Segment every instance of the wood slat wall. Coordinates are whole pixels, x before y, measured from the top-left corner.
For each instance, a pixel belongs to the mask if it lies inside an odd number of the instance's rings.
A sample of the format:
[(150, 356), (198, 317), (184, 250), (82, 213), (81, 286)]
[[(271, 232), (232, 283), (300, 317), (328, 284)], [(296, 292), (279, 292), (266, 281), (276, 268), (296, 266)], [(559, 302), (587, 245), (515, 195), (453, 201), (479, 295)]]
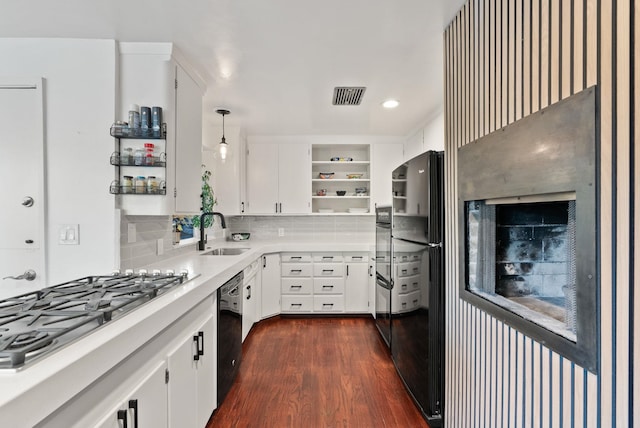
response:
[[(640, 291), (634, 291), (640, 284), (636, 273), (640, 263), (640, 255), (635, 250), (640, 240), (636, 231), (640, 216), (636, 210), (640, 177), (636, 171), (640, 158), (636, 137), (640, 132), (640, 55), (634, 54), (640, 47), (640, 0), (468, 0), (444, 33), (446, 174), (448, 215), (446, 224), (447, 248), (447, 311), (445, 423), (447, 427), (617, 427), (640, 426), (640, 371), (634, 370), (633, 361), (640, 353), (640, 342), (634, 339), (640, 328)], [(600, 175), (600, 319), (601, 341), (599, 374), (593, 374), (459, 298), (457, 207), (457, 148), (595, 84), (599, 87), (600, 135), (599, 171)]]

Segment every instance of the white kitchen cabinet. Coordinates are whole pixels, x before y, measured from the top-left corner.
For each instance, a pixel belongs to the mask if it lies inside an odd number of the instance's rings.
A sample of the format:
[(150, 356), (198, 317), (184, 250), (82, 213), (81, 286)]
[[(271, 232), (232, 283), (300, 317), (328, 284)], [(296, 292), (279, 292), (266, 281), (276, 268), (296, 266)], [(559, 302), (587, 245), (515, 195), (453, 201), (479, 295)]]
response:
[(167, 386), (165, 382), (166, 361), (161, 361), (153, 367), (150, 371), (122, 402), (110, 411), (96, 423), (96, 428), (120, 428), (124, 426), (140, 428), (160, 428), (168, 426), (167, 403)]
[(210, 314), (194, 328), (187, 331), (183, 341), (170, 351), (167, 357), (169, 376), (168, 391), (169, 427), (177, 428), (186, 427), (204, 427), (215, 408), (215, 367), (216, 361), (213, 313)]
[(281, 279), (280, 254), (266, 254), (262, 256), (261, 283), (261, 320), (280, 313)]
[(373, 206), (378, 205), (391, 205), (392, 201), (392, 184), (391, 179), (392, 171), (402, 163), (403, 159), (403, 149), (401, 144), (395, 143), (377, 143), (372, 145), (372, 188), (371, 195)]
[[(175, 213), (192, 214), (200, 211), (202, 134), (202, 95), (206, 87), (184, 60), (177, 61), (175, 56), (180, 56), (172, 44), (120, 43), (120, 119), (126, 119), (130, 104), (137, 104), (141, 106), (160, 106), (163, 110), (163, 121), (167, 126), (166, 143), (158, 148), (166, 154), (166, 177), (156, 177), (165, 182), (166, 195), (144, 195), (128, 194), (119, 196), (119, 206), (129, 215), (170, 215)], [(129, 169), (127, 175), (146, 176), (153, 174), (147, 169), (141, 167)], [(132, 140), (122, 140), (121, 149), (127, 148), (126, 143)]]
[(292, 214), (309, 213), (311, 209), (310, 183), (308, 179), (310, 172), (310, 149), (308, 144), (278, 143), (249, 143), (247, 157), (247, 212), (253, 214)]
[(375, 319), (376, 315), (376, 279), (375, 272), (376, 274), (375, 259), (375, 253), (369, 253), (368, 274), (368, 290), (369, 312)]
[(242, 340), (243, 343), (254, 323), (258, 320), (257, 316), (256, 291), (258, 287), (258, 281), (262, 260), (260, 258), (253, 262), (248, 267), (244, 269), (243, 290), (242, 323)]
[(285, 253), (282, 255), (281, 272), (281, 289), (282, 293), (281, 304), (281, 309), (282, 313), (309, 313), (313, 311), (312, 269), (313, 271), (312, 256), (308, 253)]
[(345, 311), (352, 313), (367, 313), (370, 307), (369, 292), (369, 260), (367, 254), (351, 254), (347, 256), (346, 266), (345, 289)]

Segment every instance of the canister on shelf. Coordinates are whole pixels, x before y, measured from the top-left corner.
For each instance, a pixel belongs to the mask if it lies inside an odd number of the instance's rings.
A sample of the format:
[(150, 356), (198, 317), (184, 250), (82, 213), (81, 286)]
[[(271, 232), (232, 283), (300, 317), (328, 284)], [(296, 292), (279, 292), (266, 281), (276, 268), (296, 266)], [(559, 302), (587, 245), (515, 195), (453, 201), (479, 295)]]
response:
[(150, 107), (145, 106), (141, 106), (140, 109), (140, 116), (141, 128), (143, 131), (148, 130), (151, 128), (151, 111)]
[(139, 194), (143, 194), (146, 193), (147, 184), (146, 179), (144, 176), (137, 176), (135, 180), (135, 193)]
[(123, 176), (122, 182), (121, 192), (124, 193), (132, 193), (133, 191), (133, 177), (131, 176)]
[(151, 107), (151, 123), (153, 136), (158, 138), (161, 137), (162, 117), (162, 108), (157, 106)]
[(136, 104), (131, 104), (129, 109), (128, 118), (129, 116), (128, 124), (129, 122), (129, 127), (135, 130), (140, 128), (140, 119), (139, 106)]
[(134, 155), (133, 159), (134, 161), (134, 165), (144, 165), (145, 159), (145, 151), (142, 149), (136, 149)]
[(133, 149), (129, 147), (123, 149), (121, 154), (120, 157), (120, 164), (123, 165), (129, 165), (132, 163), (133, 155)]
[(152, 194), (157, 194), (158, 192), (158, 182), (155, 176), (148, 176), (147, 179), (147, 193)]

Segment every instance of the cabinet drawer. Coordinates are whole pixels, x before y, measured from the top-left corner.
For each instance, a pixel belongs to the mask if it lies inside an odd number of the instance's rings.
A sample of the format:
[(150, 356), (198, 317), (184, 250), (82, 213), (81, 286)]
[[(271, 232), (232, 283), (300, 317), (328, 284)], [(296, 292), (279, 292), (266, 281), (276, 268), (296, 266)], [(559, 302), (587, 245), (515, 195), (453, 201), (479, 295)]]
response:
[(420, 261), (421, 259), (421, 253), (409, 252), (399, 252), (394, 254), (394, 255), (396, 262), (403, 262)]
[(349, 254), (349, 253), (344, 256), (346, 262), (367, 262), (369, 261), (369, 257), (367, 253), (353, 253)]
[(344, 263), (315, 263), (313, 267), (313, 277), (340, 277), (344, 276)]
[(333, 262), (341, 262), (343, 261), (343, 257), (341, 253), (314, 253), (313, 256), (313, 261), (316, 262), (332, 263)]
[(420, 267), (421, 263), (418, 261), (414, 262), (400, 263), (397, 265), (397, 269), (396, 273), (398, 278), (416, 275), (420, 273)]
[(313, 306), (314, 312), (344, 312), (344, 296), (314, 296), (313, 301)]
[(344, 290), (344, 278), (340, 277), (330, 277), (326, 278), (313, 278), (313, 289), (315, 294), (343, 294)]
[(281, 283), (281, 290), (283, 294), (301, 294), (303, 295), (312, 294), (313, 287), (313, 283), (311, 278), (282, 278)]
[(282, 277), (310, 277), (312, 272), (312, 265), (309, 263), (281, 263), (281, 273)]
[(394, 290), (397, 290), (397, 294), (404, 294), (416, 291), (420, 289), (420, 283), (421, 275), (415, 275), (413, 276), (398, 278), (394, 286)]
[(312, 260), (311, 254), (307, 253), (283, 253), (281, 256), (281, 261), (284, 263), (288, 263), (292, 262), (299, 263), (310, 263)]
[(412, 311), (417, 309), (420, 307), (421, 293), (420, 291), (416, 291), (411, 293), (399, 295), (397, 299), (392, 299), (392, 313), (400, 313)]
[(281, 308), (282, 312), (312, 312), (314, 304), (313, 296), (309, 295), (301, 296), (284, 296), (284, 294), (281, 298)]

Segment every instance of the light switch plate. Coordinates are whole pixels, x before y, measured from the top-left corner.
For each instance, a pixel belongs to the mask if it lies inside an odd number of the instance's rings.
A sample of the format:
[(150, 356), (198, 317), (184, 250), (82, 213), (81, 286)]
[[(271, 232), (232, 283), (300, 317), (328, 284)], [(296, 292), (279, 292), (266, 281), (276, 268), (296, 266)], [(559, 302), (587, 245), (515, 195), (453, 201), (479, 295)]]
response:
[(65, 225), (60, 225), (59, 230), (59, 245), (79, 245), (79, 224), (63, 224)]

